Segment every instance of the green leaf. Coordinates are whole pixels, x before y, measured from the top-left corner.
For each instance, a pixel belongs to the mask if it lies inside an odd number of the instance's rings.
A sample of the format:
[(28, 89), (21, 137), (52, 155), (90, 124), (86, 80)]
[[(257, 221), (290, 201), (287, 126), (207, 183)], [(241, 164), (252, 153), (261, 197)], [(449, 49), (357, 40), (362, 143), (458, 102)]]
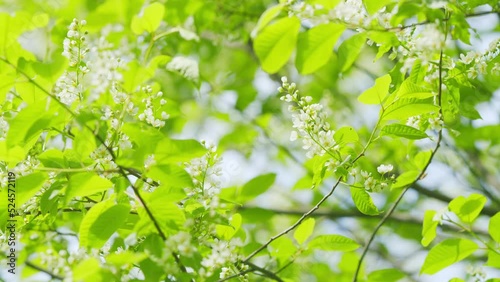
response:
[(23, 205), (38, 192), (39, 192), (42, 186), (48, 178), (46, 173), (40, 172), (36, 172), (21, 177), (16, 180), (16, 187), (18, 187), (17, 192), (16, 200), (19, 207)]
[(500, 212), (498, 212), (492, 217), (491, 217), (489, 222), (488, 231), (491, 237), (498, 243), (500, 243)]
[(341, 72), (344, 72), (349, 69), (356, 60), (360, 53), (362, 48), (366, 41), (366, 35), (363, 33), (359, 33), (355, 35), (344, 41), (339, 47), (338, 52), (339, 63), (338, 61)]
[(32, 104), (22, 109), (10, 123), (9, 131), (7, 133), (6, 141), (8, 148), (14, 147), (15, 145), (19, 145), (23, 146), (31, 140), (38, 137), (44, 129), (48, 128), (54, 117), (46, 111), (44, 103), (35, 103), (37, 104)]
[(112, 253), (106, 257), (106, 262), (120, 267), (125, 265), (132, 264), (137, 264), (148, 257), (147, 253), (134, 252), (126, 250), (119, 253)]
[(361, 213), (368, 215), (376, 215), (380, 214), (378, 209), (373, 202), (372, 198), (366, 190), (358, 188), (354, 188), (352, 187), (350, 188), (351, 196), (356, 206)]
[(493, 267), (499, 268), (500, 270), (500, 254), (497, 252), (493, 250), (488, 250), (488, 259), (486, 265)]
[(368, 275), (368, 281), (371, 282), (389, 282), (398, 281), (407, 276), (406, 275), (406, 274), (402, 272), (403, 271), (396, 269), (392, 268), (390, 269), (383, 269), (374, 271), (369, 274)]
[(298, 34), (300, 27), (300, 20), (295, 17), (286, 17), (288, 18), (283, 18), (272, 24), (264, 28), (261, 33), (258, 34), (254, 41), (254, 50), (261, 63), (263, 70), (269, 73), (275, 73), (285, 65), (291, 55), (296, 43)]
[(190, 139), (188, 140), (177, 140), (165, 138), (159, 142), (156, 148), (155, 155), (155, 159), (158, 164), (166, 164), (189, 161), (195, 158), (202, 157), (206, 152), (206, 150), (198, 141)]
[(435, 96), (435, 94), (431, 92), (431, 90), (427, 88), (421, 86), (413, 82), (411, 77), (403, 81), (403, 82), (399, 88), (396, 93), (396, 97), (410, 98), (425, 99)]
[(453, 278), (448, 281), (449, 282), (466, 282), (462, 279), (458, 278)]
[(125, 223), (130, 211), (130, 206), (123, 204), (116, 204), (112, 199), (95, 204), (84, 217), (80, 225), (79, 233), (80, 241), (80, 246), (87, 247), (101, 248), (116, 230)]
[(291, 256), (295, 253), (297, 249), (293, 243), (292, 240), (285, 236), (282, 236), (276, 240), (271, 243), (268, 247), (270, 254), (273, 258), (276, 258), (282, 263), (289, 260)]
[(302, 245), (311, 235), (314, 229), (315, 223), (315, 222), (314, 218), (308, 218), (301, 223), (295, 231), (293, 235), (298, 244)]
[(415, 166), (417, 168), (420, 170), (423, 170), (427, 165), (432, 155), (432, 150), (428, 150), (424, 151), (421, 151), (416, 154), (412, 161), (412, 162)]
[(192, 179), (190, 175), (181, 167), (173, 164), (167, 165), (154, 165), (150, 167), (146, 175), (148, 177), (161, 182), (163, 186), (164, 185), (171, 187), (180, 187), (178, 188), (192, 187), (193, 185)]
[(420, 174), (420, 171), (414, 170), (410, 170), (412, 171), (407, 171), (403, 173), (396, 178), (396, 182), (391, 186), (391, 189), (404, 188), (414, 182)]
[(324, 9), (329, 10), (334, 8), (341, 0), (307, 0), (306, 3), (313, 5), (317, 4), (322, 6), (323, 8)]
[(472, 194), (466, 198), (464, 196), (460, 196), (454, 199), (450, 202), (448, 206), (450, 210), (456, 214), (460, 219), (462, 221), (466, 223), (472, 223), (477, 217), (480, 213), (484, 206), (487, 200), (485, 196), (478, 194)]
[(365, 91), (358, 97), (358, 101), (359, 101), (365, 104), (382, 104), (383, 100), (388, 94), (391, 81), (391, 75), (387, 74), (383, 76), (376, 79), (374, 86), (373, 86)]
[(75, 133), (75, 137), (73, 143), (73, 147), (78, 156), (83, 160), (87, 159), (90, 155), (97, 147), (95, 138), (93, 134), (89, 129), (85, 128), (83, 129), (77, 133)]
[(450, 239), (447, 239), (432, 248), (429, 252), (421, 269), (420, 273), (425, 274), (433, 274), (467, 257), (476, 251), (478, 247), (476, 243), (467, 239), (463, 239), (454, 238)]
[[(168, 193), (159, 193), (157, 194), (149, 195), (146, 200), (148, 207), (159, 224), (162, 231), (170, 235), (174, 231), (178, 231), (181, 226), (185, 223), (186, 219), (184, 212), (178, 207), (176, 203), (166, 199), (170, 198)], [(134, 230), (141, 234), (147, 234), (151, 232), (157, 232), (156, 228), (144, 208), (139, 208), (137, 209), (140, 219), (135, 226)]]
[(422, 237), (421, 244), (425, 247), (426, 247), (435, 239), (436, 235), (436, 229), (439, 223), (438, 221), (434, 221), (433, 219), (436, 214), (436, 211), (432, 210), (427, 210), (425, 212), (422, 231)]
[(327, 166), (325, 166), (326, 162), (332, 158), (330, 156), (325, 154), (324, 156), (317, 156), (313, 159), (314, 163), (313, 167), (312, 188), (313, 189), (317, 187), (323, 180), (325, 176), (327, 168)]
[(271, 186), (274, 182), (276, 178), (276, 174), (272, 173), (261, 175), (252, 179), (242, 186), (240, 194), (238, 198), (241, 201), (245, 202), (250, 200), (267, 191)]
[(242, 221), (242, 217), (239, 213), (235, 213), (237, 214), (232, 215), (229, 226), (225, 225), (216, 225), (216, 230), (217, 236), (223, 239), (228, 241), (234, 236), (241, 226)]
[(373, 14), (380, 10), (380, 9), (393, 2), (392, 0), (376, 0), (378, 1), (370, 0), (363, 0), (363, 3), (368, 13)]
[(333, 137), (336, 143), (341, 146), (346, 144), (358, 142), (359, 141), (359, 137), (356, 131), (353, 127), (345, 126), (347, 127), (342, 127), (335, 132)]
[(164, 5), (158, 2), (155, 2), (145, 8), (141, 17), (137, 16), (132, 19), (131, 28), (134, 33), (139, 35), (144, 31), (151, 33), (157, 30), (165, 13), (165, 9)]
[(102, 178), (95, 174), (90, 172), (80, 173), (71, 175), (65, 195), (66, 199), (66, 203), (74, 197), (78, 196), (82, 197), (105, 191), (113, 187), (113, 183), (109, 179)]
[(65, 168), (66, 164), (63, 152), (57, 149), (48, 149), (39, 155), (38, 158), (42, 164), (46, 167), (59, 168)]
[(281, 4), (279, 4), (268, 8), (260, 17), (257, 23), (257, 24), (251, 33), (253, 38), (254, 36), (264, 28), (275, 18), (280, 14), (283, 9), (284, 6)]
[(375, 55), (375, 60), (376, 60), (380, 59), (383, 55), (393, 48), (399, 46), (400, 44), (398, 38), (395, 34), (391, 32), (379, 31), (370, 31), (368, 34), (369, 39), (376, 43), (377, 48), (378, 46), (378, 51), (376, 57)]
[(72, 278), (76, 281), (82, 281), (86, 282), (89, 281), (102, 282), (109, 281), (113, 281), (114, 277), (109, 271), (104, 269), (100, 267), (101, 263), (96, 258), (92, 257), (87, 259), (86, 259), (81, 262), (73, 268), (72, 272)]
[(424, 132), (419, 130), (413, 127), (401, 124), (392, 124), (384, 126), (381, 130), (381, 135), (390, 135), (414, 140), (426, 138), (429, 136)]
[(7, 145), (5, 140), (0, 140), (0, 161), (3, 161), (8, 163), (12, 163), (13, 166), (19, 162), (20, 162), (25, 159), (25, 154), (26, 156), (25, 150), (20, 146), (14, 146), (9, 148)]
[(439, 111), (439, 107), (432, 104), (432, 99), (405, 98), (400, 98), (395, 101), (387, 106), (386, 107), (383, 113), (382, 120), (405, 120), (409, 117), (422, 114)]
[(312, 249), (316, 249), (328, 251), (345, 251), (343, 252), (352, 251), (358, 249), (360, 246), (356, 241), (350, 238), (340, 235), (321, 235), (314, 238), (307, 246)]
[(296, 64), (298, 71), (302, 74), (309, 74), (314, 72), (326, 64), (332, 55), (334, 46), (340, 36), (346, 27), (340, 24), (329, 23), (318, 25), (299, 35), (297, 46)]

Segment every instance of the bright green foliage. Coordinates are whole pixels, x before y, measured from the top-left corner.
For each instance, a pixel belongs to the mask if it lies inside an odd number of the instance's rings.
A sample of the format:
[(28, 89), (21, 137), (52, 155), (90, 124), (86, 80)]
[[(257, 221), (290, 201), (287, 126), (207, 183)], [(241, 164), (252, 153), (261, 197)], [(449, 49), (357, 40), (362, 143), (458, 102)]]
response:
[(270, 188), (274, 182), (276, 178), (276, 174), (272, 173), (269, 174), (261, 175), (254, 178), (249, 181), (242, 186), (239, 194), (238, 199), (243, 202), (248, 201), (260, 195)]
[(364, 214), (369, 215), (377, 215), (380, 213), (379, 212), (373, 201), (370, 196), (369, 193), (362, 189), (356, 188), (351, 188), (350, 191), (351, 192), (351, 196), (358, 210)]
[(366, 104), (382, 104), (389, 91), (389, 87), (391, 82), (391, 78), (389, 74), (387, 74), (381, 77), (380, 77), (375, 80), (375, 85), (363, 92), (358, 98), (359, 101)]
[(462, 221), (466, 223), (472, 223), (478, 216), (487, 200), (483, 195), (477, 194), (472, 194), (466, 198), (462, 196), (459, 196), (449, 203), (449, 207), (450, 211), (454, 212), (460, 219)]
[(344, 236), (340, 235), (321, 235), (312, 239), (308, 246), (309, 248), (322, 250), (327, 251), (344, 251), (344, 252), (356, 250), (360, 245), (354, 240)]
[(165, 6), (160, 3), (156, 2), (144, 8), (143, 12), (141, 16), (135, 16), (132, 20), (131, 27), (132, 31), (136, 34), (140, 34), (144, 31), (151, 33), (155, 32), (158, 28), (164, 15), (165, 11)]
[(368, 281), (373, 282), (394, 281), (398, 281), (404, 278), (405, 274), (399, 270), (397, 269), (384, 269), (380, 270), (374, 271), (368, 274)]
[(500, 212), (498, 213), (497, 213), (492, 217), (490, 219), (488, 230), (489, 233), (492, 238), (498, 243), (500, 243)]
[(295, 64), (296, 64), (297, 68), (301, 74), (311, 74), (327, 63), (333, 53), (332, 51), (336, 42), (344, 30), (345, 29), (343, 25), (330, 23), (316, 26), (309, 30), (299, 35), (297, 46), (297, 52)]
[(422, 233), (422, 237), (421, 244), (425, 247), (427, 247), (435, 238), (437, 234), (436, 231), (439, 221), (434, 220), (435, 214), (436, 216), (436, 211), (431, 210), (427, 210), (425, 213), (423, 222)]
[(74, 197), (78, 196), (82, 197), (105, 191), (113, 186), (113, 183), (107, 179), (98, 176), (92, 173), (78, 173), (71, 176), (68, 182), (68, 186), (65, 193), (66, 201), (67, 202)]
[(398, 137), (401, 137), (409, 139), (421, 139), (426, 138), (428, 137), (426, 133), (414, 128), (414, 127), (409, 126), (401, 124), (392, 124), (384, 126), (381, 130), (382, 135), (390, 135)]
[(421, 273), (429, 274), (433, 274), (454, 263), (464, 259), (470, 255), (475, 252), (478, 247), (477, 244), (470, 240), (466, 239), (446, 239), (434, 247), (430, 250), (422, 267)]
[(298, 33), (300, 26), (300, 20), (295, 17), (288, 17), (286, 18), (282, 18), (264, 28), (257, 36), (254, 41), (254, 49), (261, 63), (263, 70), (270, 73), (275, 73), (285, 65), (291, 55), (296, 43)]
[(116, 205), (112, 200), (108, 200), (99, 203), (92, 207), (84, 217), (80, 225), (79, 233), (80, 241), (80, 246), (87, 246), (97, 248), (101, 248), (104, 244), (115, 231), (123, 225), (127, 218), (130, 210), (130, 207), (124, 204), (120, 204)]
[(366, 40), (366, 34), (360, 33), (351, 37), (343, 42), (339, 47), (338, 53), (339, 55), (339, 69), (343, 72), (349, 69), (355, 61), (360, 54), (364, 44)]
[(302, 245), (311, 235), (313, 232), (315, 224), (315, 220), (312, 218), (308, 218), (310, 219), (307, 219), (299, 225), (299, 227), (295, 230), (294, 235), (294, 237), (298, 244)]

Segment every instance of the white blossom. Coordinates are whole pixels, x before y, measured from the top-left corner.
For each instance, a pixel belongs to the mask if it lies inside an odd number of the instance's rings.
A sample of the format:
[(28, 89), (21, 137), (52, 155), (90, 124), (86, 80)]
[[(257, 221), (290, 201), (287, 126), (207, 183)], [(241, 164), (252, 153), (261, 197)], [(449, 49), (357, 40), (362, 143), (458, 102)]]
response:
[(381, 165), (377, 167), (377, 171), (381, 174), (384, 174), (392, 171), (393, 169), (393, 165), (389, 164), (387, 165), (381, 164)]

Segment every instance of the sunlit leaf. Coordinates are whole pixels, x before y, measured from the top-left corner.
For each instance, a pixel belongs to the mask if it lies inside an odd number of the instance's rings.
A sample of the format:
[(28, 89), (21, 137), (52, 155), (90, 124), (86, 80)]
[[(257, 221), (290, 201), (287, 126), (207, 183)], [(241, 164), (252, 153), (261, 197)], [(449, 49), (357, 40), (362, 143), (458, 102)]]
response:
[(109, 238), (126, 220), (129, 214), (130, 208), (129, 206), (122, 204), (115, 204), (112, 200), (108, 200), (96, 204), (91, 208), (82, 220), (79, 231), (80, 242), (80, 246), (89, 246), (99, 248), (103, 246)]
[(417, 139), (422, 139), (428, 137), (426, 133), (417, 129), (413, 127), (401, 124), (392, 124), (384, 126), (381, 130), (381, 134), (384, 135), (388, 135), (410, 139), (416, 140)]
[(300, 73), (305, 74), (309, 74), (314, 72), (327, 63), (333, 52), (333, 48), (337, 40), (345, 29), (344, 25), (338, 24), (330, 23), (328, 24), (318, 25), (305, 32), (300, 34), (298, 38), (297, 48), (296, 65)]
[(391, 82), (391, 78), (389, 74), (387, 74), (381, 77), (380, 77), (375, 80), (375, 85), (363, 92), (358, 98), (359, 101), (366, 104), (382, 104), (383, 100), (388, 95), (389, 87)]
[(457, 215), (463, 222), (468, 223), (472, 223), (477, 217), (479, 215), (487, 200), (485, 196), (478, 194), (472, 194), (466, 198), (464, 196), (460, 196), (452, 200), (449, 204), (449, 209)]
[(264, 28), (257, 36), (254, 41), (254, 46), (255, 52), (261, 63), (263, 70), (269, 73), (275, 73), (285, 65), (294, 50), (300, 25), (300, 20), (295, 17), (286, 17), (288, 18), (283, 18)]
[(314, 229), (315, 223), (315, 222), (314, 218), (309, 218), (305, 220), (304, 220), (295, 231), (293, 236), (297, 242), (298, 243), (302, 245), (311, 235)]
[(356, 241), (350, 238), (340, 235), (321, 235), (312, 239), (308, 246), (308, 247), (312, 249), (316, 249), (328, 251), (352, 251), (358, 249), (360, 246)]
[(426, 274), (433, 274), (455, 263), (464, 259), (469, 256), (476, 251), (478, 247), (477, 244), (470, 240), (466, 239), (461, 239), (454, 238), (450, 239), (447, 239), (432, 248), (429, 252), (427, 256), (421, 269), (421, 273)]
[(351, 196), (358, 210), (364, 214), (371, 215), (378, 215), (379, 213), (378, 209), (373, 202), (373, 201), (369, 193), (365, 190), (361, 188), (356, 188), (350, 187)]
[(438, 221), (434, 221), (434, 216), (436, 215), (436, 211), (432, 210), (428, 210), (425, 212), (422, 230), (422, 237), (421, 244), (425, 247), (426, 247), (433, 241), (436, 236), (436, 229), (439, 223)]

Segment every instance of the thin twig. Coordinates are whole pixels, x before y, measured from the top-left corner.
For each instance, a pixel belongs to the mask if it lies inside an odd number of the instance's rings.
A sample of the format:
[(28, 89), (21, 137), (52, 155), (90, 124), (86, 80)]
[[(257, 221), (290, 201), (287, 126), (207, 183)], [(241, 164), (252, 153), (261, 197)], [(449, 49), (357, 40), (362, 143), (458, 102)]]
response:
[[(27, 74), (9, 61), (6, 58), (0, 57), (0, 61), (2, 61), (14, 68), (15, 70), (29, 80), (29, 82), (38, 88), (48, 96), (54, 100), (61, 106), (83, 127), (90, 131), (99, 142), (103, 145), (110, 155), (114, 162), (117, 158), (113, 150), (107, 145), (102, 137), (95, 133), (93, 129), (88, 125), (78, 120), (77, 114), (72, 111), (67, 105), (62, 102), (54, 95), (47, 90), (39, 84)], [(164, 241), (167, 239), (160, 226), (157, 220), (154, 216), (150, 209), (143, 198), (140, 194), (139, 190), (132, 182), (128, 177), (127, 173), (128, 169), (118, 165), (118, 169), (120, 174), (127, 180), (135, 194), (140, 203), (145, 209), (146, 213), (152, 222), (160, 236)], [(174, 251), (172, 254), (176, 262), (180, 268), (183, 272), (187, 273), (185, 266), (181, 262), (178, 255)]]
[(64, 277), (57, 275), (52, 272), (41, 267), (36, 265), (29, 261), (26, 261), (25, 264), (27, 266), (34, 269), (49, 275), (52, 278), (50, 279), (64, 280)]
[[(438, 136), (435, 147), (431, 153), (428, 161), (416, 179), (404, 189), (390, 209), (385, 215), (375, 228), (372, 233), (366, 245), (358, 262), (356, 270), (353, 278), (353, 282), (356, 282), (364, 259), (376, 235), (379, 230), (385, 223), (392, 214), (402, 199), (404, 195), (413, 184), (422, 179), (428, 167), (431, 163), (441, 144), (443, 128), (441, 127), (438, 132)], [(439, 76), (438, 97), (437, 97), (439, 109), (439, 116), (442, 116), (441, 99), (442, 101), (442, 85), (443, 83), (442, 72), (443, 50), (441, 50), (439, 60)]]
[(300, 219), (297, 222), (278, 234), (270, 238), (266, 243), (262, 245), (243, 260), (243, 263), (246, 263), (257, 254), (264, 249), (270, 244), (277, 239), (288, 233), (294, 229), (298, 226), (308, 217), (321, 206), (321, 204), (327, 200), (333, 193), (340, 183), (341, 181), (339, 178), (327, 194), (311, 209), (306, 213), (302, 215)]

